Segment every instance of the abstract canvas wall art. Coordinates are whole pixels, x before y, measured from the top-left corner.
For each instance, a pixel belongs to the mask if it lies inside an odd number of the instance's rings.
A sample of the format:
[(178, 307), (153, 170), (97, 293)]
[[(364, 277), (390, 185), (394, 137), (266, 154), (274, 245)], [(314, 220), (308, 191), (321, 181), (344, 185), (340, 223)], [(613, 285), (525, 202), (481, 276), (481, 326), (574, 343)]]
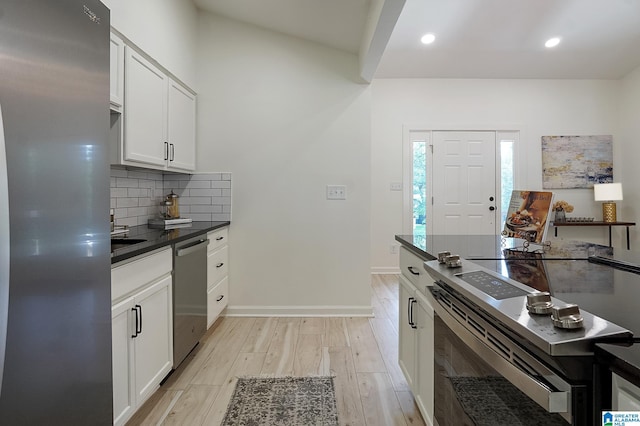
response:
[(592, 188), (594, 184), (613, 182), (613, 144), (611, 135), (590, 135), (586, 136), (542, 136), (542, 145), (543, 189)]

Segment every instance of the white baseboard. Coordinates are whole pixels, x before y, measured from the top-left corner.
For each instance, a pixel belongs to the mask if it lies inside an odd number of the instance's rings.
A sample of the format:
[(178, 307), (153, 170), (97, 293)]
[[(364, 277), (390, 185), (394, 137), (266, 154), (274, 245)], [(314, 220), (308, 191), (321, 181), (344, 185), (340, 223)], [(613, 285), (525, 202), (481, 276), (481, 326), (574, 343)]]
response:
[(371, 270), (371, 274), (399, 274), (402, 272), (401, 271), (399, 267), (372, 267)]
[(250, 317), (373, 317), (373, 310), (371, 306), (247, 306), (238, 305), (234, 306), (227, 306), (225, 316)]

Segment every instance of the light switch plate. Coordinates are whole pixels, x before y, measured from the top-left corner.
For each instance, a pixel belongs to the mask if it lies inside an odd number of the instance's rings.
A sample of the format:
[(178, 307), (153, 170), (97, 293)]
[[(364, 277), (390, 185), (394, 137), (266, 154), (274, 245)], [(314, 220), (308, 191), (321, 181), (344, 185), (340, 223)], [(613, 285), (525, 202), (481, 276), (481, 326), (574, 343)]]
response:
[(327, 185), (327, 199), (330, 200), (346, 200), (346, 186), (344, 185)]

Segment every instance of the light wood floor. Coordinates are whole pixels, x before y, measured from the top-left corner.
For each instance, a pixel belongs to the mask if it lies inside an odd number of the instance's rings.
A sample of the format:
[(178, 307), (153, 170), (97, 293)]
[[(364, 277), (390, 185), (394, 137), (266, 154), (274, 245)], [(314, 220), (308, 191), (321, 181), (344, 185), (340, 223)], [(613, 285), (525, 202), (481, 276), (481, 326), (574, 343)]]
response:
[(334, 375), (339, 420), (341, 425), (425, 425), (398, 365), (398, 275), (372, 275), (372, 302), (375, 318), (248, 318), (226, 317), (219, 320), (185, 361), (134, 416), (127, 425), (219, 425), (223, 418), (238, 376), (299, 376)]

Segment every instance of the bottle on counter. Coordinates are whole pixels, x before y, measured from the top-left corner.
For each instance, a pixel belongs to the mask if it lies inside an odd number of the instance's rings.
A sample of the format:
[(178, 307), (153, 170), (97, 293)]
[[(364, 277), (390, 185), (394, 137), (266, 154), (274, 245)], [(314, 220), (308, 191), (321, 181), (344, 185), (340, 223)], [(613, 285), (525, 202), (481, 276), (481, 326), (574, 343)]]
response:
[(171, 202), (167, 207), (167, 215), (169, 219), (175, 219), (180, 218), (179, 205), (178, 200), (179, 196), (173, 192), (173, 189), (170, 194), (166, 196), (166, 201)]

